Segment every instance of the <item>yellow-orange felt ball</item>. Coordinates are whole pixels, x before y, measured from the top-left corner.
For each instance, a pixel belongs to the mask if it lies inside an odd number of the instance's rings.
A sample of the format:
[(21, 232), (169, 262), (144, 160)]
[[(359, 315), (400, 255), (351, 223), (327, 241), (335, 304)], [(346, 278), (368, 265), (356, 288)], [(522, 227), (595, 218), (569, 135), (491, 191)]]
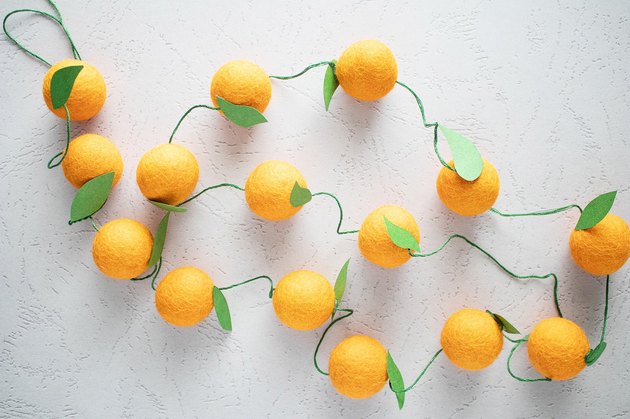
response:
[[(440, 171), (437, 178), (436, 185), (438, 194), (444, 205), (452, 211), (460, 215), (467, 216), (472, 216), (480, 214), (491, 208), (494, 204), (499, 194), (500, 182), (498, 173), (492, 164), (484, 160), (481, 174), (476, 180), (472, 181), (463, 180), (456, 172), (444, 167)], [(454, 162), (450, 161), (448, 166), (455, 167)]]
[(212, 100), (215, 106), (218, 106), (216, 95), (234, 104), (249, 106), (255, 108), (260, 112), (264, 112), (271, 98), (272, 88), (270, 79), (263, 69), (255, 63), (244, 60), (237, 60), (228, 62), (218, 69), (212, 79), (210, 92)]
[(570, 236), (569, 242), (570, 254), (577, 265), (584, 270), (594, 275), (608, 275), (620, 269), (626, 262), (630, 256), (630, 229), (628, 225), (622, 218), (609, 213), (597, 224), (591, 228), (579, 231), (573, 230)]
[(359, 399), (369, 398), (381, 390), (388, 380), (387, 367), (387, 351), (379, 341), (368, 336), (357, 335), (346, 338), (336, 346), (330, 354), (329, 363), (329, 376), (332, 384), (338, 393), (350, 398)]
[(66, 178), (75, 188), (79, 188), (92, 179), (108, 172), (114, 172), (113, 186), (117, 184), (121, 176), (124, 167), (122, 158), (116, 146), (106, 138), (96, 134), (84, 134), (72, 140), (69, 145), (67, 153), (61, 165)]
[(375, 40), (363, 40), (350, 45), (341, 55), (336, 65), (336, 75), (341, 86), (347, 94), (359, 100), (368, 101), (378, 100), (391, 91), (395, 84), (398, 76), (398, 70), (396, 60), (390, 49), (382, 42)]
[(485, 368), (494, 362), (498, 356), (503, 346), (503, 338), (500, 327), (491, 315), (482, 310), (465, 308), (455, 313), (448, 318), (441, 332), (441, 344), (448, 359), (457, 367), (467, 370), (479, 370)]
[(359, 248), (363, 256), (370, 261), (381, 267), (390, 268), (398, 267), (408, 261), (411, 257), (408, 250), (399, 247), (393, 243), (387, 231), (384, 219), (384, 216), (394, 224), (410, 232), (419, 243), (420, 235), (419, 228), (415, 220), (411, 214), (403, 208), (396, 206), (382, 206), (370, 213), (363, 222), (359, 232), (358, 243)]
[(306, 182), (299, 170), (289, 163), (277, 160), (268, 160), (258, 165), (251, 173), (246, 181), (245, 190), (246, 201), (250, 209), (259, 216), (268, 220), (275, 221), (287, 219), (297, 213), (302, 207), (292, 207), (290, 200), (291, 192), (296, 182), (303, 188), (307, 187)]
[(49, 69), (44, 78), (42, 91), (45, 102), (48, 108), (58, 117), (64, 119), (66, 118), (66, 113), (64, 107), (53, 109), (51, 94), (51, 81), (54, 73), (60, 69), (70, 66), (83, 66), (74, 82), (70, 95), (66, 103), (70, 116), (70, 120), (75, 121), (83, 121), (89, 119), (98, 114), (103, 106), (106, 99), (106, 87), (104, 79), (100, 73), (96, 68), (84, 61), (71, 59), (73, 60), (64, 60), (55, 64)]

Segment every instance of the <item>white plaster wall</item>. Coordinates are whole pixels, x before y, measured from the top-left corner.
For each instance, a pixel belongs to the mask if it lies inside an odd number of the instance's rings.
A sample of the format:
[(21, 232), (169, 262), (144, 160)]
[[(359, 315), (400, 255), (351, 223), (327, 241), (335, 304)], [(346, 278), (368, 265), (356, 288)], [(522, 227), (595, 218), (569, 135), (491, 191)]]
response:
[[(210, 2), (59, 0), (59, 6), (82, 55), (105, 74), (109, 95), (103, 111), (90, 122), (76, 125), (73, 133), (97, 132), (117, 143), (126, 163), (123, 178), (97, 219), (101, 223), (117, 217), (134, 217), (155, 229), (161, 212), (144, 201), (135, 183), (135, 168), (142, 153), (165, 141), (184, 110), (195, 103), (208, 103), (210, 77), (222, 63), (239, 57), (253, 60), (273, 74), (291, 74), (314, 62), (337, 57), (348, 44), (367, 37), (385, 41), (398, 57), (399, 77), (422, 96), (430, 120), (438, 120), (468, 135), (499, 170), (503, 184), (496, 207), (515, 212), (586, 202), (603, 191), (620, 190), (614, 212), (629, 220), (630, 3), (623, 1), (440, 2), (428, 1)], [(367, 400), (350, 400), (338, 395), (312, 365), (312, 352), (322, 330), (306, 333), (287, 329), (277, 322), (263, 283), (226, 292), (233, 312), (234, 333), (223, 333), (213, 314), (198, 327), (177, 330), (158, 317), (149, 284), (105, 279), (93, 265), (90, 251), (93, 234), (88, 224), (66, 225), (74, 191), (59, 170), (49, 171), (44, 163), (63, 146), (64, 123), (49, 113), (39, 93), (45, 68), (0, 37), (0, 138), (3, 150), (0, 156), (0, 417), (336, 417), (627, 417), (630, 413), (628, 392), (630, 307), (628, 264), (612, 277), (608, 348), (600, 361), (570, 382), (525, 384), (509, 378), (505, 367), (508, 345), (492, 367), (477, 373), (460, 371), (441, 356), (398, 413), (394, 395), (386, 390)], [(434, 184), (439, 165), (432, 152), (432, 131), (422, 128), (413, 98), (400, 87), (377, 103), (359, 103), (338, 90), (328, 114), (323, 109), (321, 95), (322, 68), (293, 81), (273, 82), (273, 99), (266, 113), (270, 123), (248, 130), (233, 126), (212, 112), (198, 111), (185, 122), (175, 140), (195, 152), (201, 165), (200, 187), (226, 181), (242, 184), (254, 166), (269, 157), (291, 161), (302, 171), (312, 189), (337, 193), (347, 213), (346, 228), (357, 228), (367, 213), (384, 202), (405, 206), (418, 218), (424, 250), (434, 249), (455, 231), (474, 239), (519, 273), (558, 273), (564, 314), (579, 323), (596, 343), (603, 314), (604, 281), (581, 272), (570, 260), (566, 241), (578, 215), (574, 212), (539, 218), (505, 219), (489, 214), (470, 219), (453, 215), (438, 201)], [(464, 243), (454, 243), (436, 257), (412, 261), (397, 270), (382, 270), (361, 258), (354, 236), (336, 236), (337, 209), (331, 200), (317, 198), (287, 223), (264, 222), (251, 214), (238, 191), (218, 190), (197, 201), (186, 214), (173, 216), (165, 252), (165, 271), (190, 263), (204, 269), (222, 286), (264, 273), (278, 279), (293, 270), (307, 267), (333, 279), (346, 257), (353, 257), (345, 303), (357, 313), (332, 331), (322, 348), (322, 364), (333, 346), (347, 335), (364, 332), (382, 341), (394, 355), (409, 382), (439, 346), (439, 333), (446, 317), (463, 306), (488, 308), (503, 314), (528, 333), (538, 320), (554, 314), (550, 281), (515, 282)], [(67, 57), (70, 51), (59, 30), (43, 19), (18, 17), (10, 25), (17, 37), (52, 61)], [(0, 6), (1, 15), (21, 5), (46, 8), (43, 1), (3, 0)], [(522, 350), (514, 365), (522, 375), (533, 375)]]

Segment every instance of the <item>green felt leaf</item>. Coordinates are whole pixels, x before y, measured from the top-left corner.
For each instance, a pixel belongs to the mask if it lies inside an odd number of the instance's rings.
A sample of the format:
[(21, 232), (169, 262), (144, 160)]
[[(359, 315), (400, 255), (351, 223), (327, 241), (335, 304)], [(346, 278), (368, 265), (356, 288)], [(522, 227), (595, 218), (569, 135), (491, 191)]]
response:
[(150, 259), (148, 264), (148, 268), (153, 267), (159, 260), (162, 254), (166, 236), (170, 212), (167, 212), (162, 219), (159, 224), (154, 238), (154, 242)]
[[(328, 64), (325, 76), (323, 86), (323, 90), (325, 106), (325, 110), (328, 111), (331, 100), (334, 93), (339, 86), (339, 82), (335, 74), (334, 66)], [(336, 60), (332, 60), (333, 63), (336, 63)]]
[(92, 179), (84, 184), (77, 192), (71, 205), (70, 218), (69, 225), (85, 219), (93, 215), (103, 207), (107, 200), (113, 185), (113, 181), (115, 174), (114, 172), (108, 172)]
[(341, 269), (338, 275), (334, 285), (335, 303), (335, 310), (336, 310), (341, 300), (345, 290), (347, 276), (347, 272), (350, 260), (349, 258), (344, 264)]
[(52, 105), (54, 109), (62, 108), (66, 103), (71, 93), (75, 81), (78, 75), (84, 66), (82, 64), (77, 66), (70, 66), (61, 68), (54, 73), (51, 79), (50, 90)]
[(480, 175), (483, 168), (483, 161), (481, 156), (475, 145), (462, 135), (444, 126), (440, 125), (439, 127), (446, 139), (451, 150), (457, 174), (462, 178), (468, 181), (475, 181)]
[(391, 389), (395, 392), (397, 398), (399, 409), (403, 409), (405, 398), (405, 393), (401, 391), (404, 390), (404, 384), (402, 375), (399, 369), (395, 363), (389, 351), (388, 350), (387, 357), (387, 371)]
[(601, 341), (596, 347), (592, 349), (586, 354), (585, 358), (585, 362), (587, 366), (589, 366), (595, 363), (600, 357), (603, 353), (607, 345), (606, 341)]
[(607, 215), (611, 208), (616, 197), (617, 191), (613, 191), (600, 195), (587, 204), (582, 213), (574, 230), (584, 230), (593, 227), (603, 219)]
[(384, 217), (384, 221), (387, 229), (388, 234), (390, 238), (395, 245), (404, 249), (410, 249), (415, 251), (420, 252), (419, 243), (411, 233), (404, 229), (394, 224), (386, 217)]
[(216, 96), (217, 101), (222, 112), (228, 119), (238, 125), (247, 128), (262, 123), (267, 122), (267, 119), (255, 108), (248, 106), (234, 104), (218, 96)]
[(160, 208), (170, 212), (183, 212), (187, 211), (187, 208), (175, 206), (155, 201), (149, 200), (150, 203)]
[(311, 201), (312, 197), (311, 191), (307, 188), (303, 188), (299, 185), (297, 181), (296, 181), (291, 192), (290, 197), (290, 202), (293, 207), (299, 207)]
[(496, 313), (494, 313), (488, 310), (485, 311), (490, 314), (494, 319), (503, 331), (510, 334), (520, 334), (519, 330), (515, 327), (508, 321), (502, 316)]
[(216, 285), (213, 289), (213, 300), (216, 313), (219, 322), (222, 328), (227, 331), (231, 331), (232, 329), (231, 317), (229, 307), (225, 298), (222, 292)]

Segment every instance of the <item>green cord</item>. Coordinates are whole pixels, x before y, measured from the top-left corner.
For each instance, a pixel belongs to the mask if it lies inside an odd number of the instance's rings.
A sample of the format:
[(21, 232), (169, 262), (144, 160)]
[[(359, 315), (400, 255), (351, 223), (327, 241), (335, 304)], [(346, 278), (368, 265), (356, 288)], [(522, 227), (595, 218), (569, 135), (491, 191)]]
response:
[(315, 196), (325, 195), (323, 196), (328, 196), (334, 199), (339, 209), (340, 214), (340, 218), (336, 230), (337, 234), (341, 235), (350, 234), (354, 234), (359, 232), (359, 230), (352, 230), (342, 231), (340, 230), (343, 220), (343, 209), (340, 202), (338, 198), (332, 194), (327, 192), (318, 192), (312, 194), (313, 198)]
[(433, 128), (434, 134), (434, 151), (440, 162), (443, 166), (452, 171), (455, 171), (442, 157), (439, 152), (438, 147), (438, 132), (439, 124), (438, 122), (428, 123), (426, 117), (424, 106), (419, 96), (408, 86), (400, 81), (396, 81), (396, 83), (404, 88), (411, 93), (414, 97), (420, 110), (423, 126), (426, 128)]
[(171, 143), (175, 134), (179, 128), (183, 121), (188, 115), (190, 113), (195, 109), (200, 108), (204, 108), (216, 111), (220, 109), (218, 108), (203, 104), (199, 104), (193, 106), (187, 110), (179, 120), (171, 134), (169, 138), (168, 143)]
[[(62, 163), (66, 156), (69, 148), (71, 133), (71, 129), (70, 114), (67, 105), (63, 104), (66, 116), (66, 143), (65, 150), (57, 154), (51, 158), (47, 164), (48, 169), (52, 169), (58, 166)], [(60, 161), (55, 161), (60, 155), (61, 157)]]
[(261, 275), (244, 281), (239, 283), (224, 287), (219, 288), (219, 290), (224, 291), (222, 290), (227, 290), (243, 285), (250, 283), (259, 279), (266, 279), (269, 281), (270, 285), (270, 290), (268, 294), (269, 298), (273, 298), (274, 286), (273, 281), (270, 277), (265, 275)]
[(327, 326), (319, 340), (314, 353), (313, 357), (314, 365), (317, 371), (322, 374), (328, 376), (329, 374), (320, 368), (317, 362), (317, 355), (321, 345), (327, 333), (334, 324), (352, 315), (354, 311), (351, 309), (345, 309), (341, 308), (336, 310), (336, 312), (342, 312), (347, 313), (342, 316), (338, 317), (330, 322), (331, 323)]
[(511, 368), (511, 359), (515, 352), (523, 343), (527, 342), (529, 336), (525, 336), (525, 337), (516, 341), (516, 343), (511, 350), (508, 357), (507, 361), (507, 365), (508, 373), (515, 379), (522, 382), (532, 382), (551, 381), (551, 378), (526, 378), (520, 377), (514, 374)]
[(304, 74), (310, 70), (317, 67), (325, 65), (330, 65), (334, 67), (335, 63), (331, 61), (324, 61), (316, 63), (307, 66), (305, 69), (298, 73), (293, 75), (287, 76), (278, 76), (270, 75), (269, 78), (277, 79), (282, 80), (287, 80), (296, 78)]
[(413, 382), (411, 385), (406, 388), (402, 390), (396, 391), (391, 387), (391, 381), (389, 385), (392, 392), (397, 393), (405, 393), (409, 391), (414, 388), (430, 367), (438, 356), (444, 351), (441, 347), (432, 357), (425, 367), (422, 370), (418, 376)]
[(39, 10), (31, 9), (20, 9), (12, 11), (5, 16), (3, 20), (3, 30), (6, 36), (21, 50), (50, 67), (52, 64), (40, 56), (29, 50), (17, 41), (14, 37), (10, 35), (7, 29), (6, 24), (8, 20), (12, 15), (20, 13), (34, 13), (45, 17), (57, 23), (61, 27), (69, 42), (72, 50), (73, 56), (76, 59), (81, 60), (81, 57), (67, 29), (64, 25), (59, 10), (53, 1), (49, 0), (49, 2), (59, 17), (58, 18), (48, 13)]
[(243, 190), (245, 189), (237, 185), (229, 183), (222, 183), (220, 184), (214, 185), (203, 189), (203, 190), (184, 201), (177, 205), (175, 206), (179, 207), (195, 199), (207, 191), (222, 187), (229, 187), (237, 189), (241, 191), (245, 191)]
[(559, 317), (563, 317), (559, 304), (558, 297), (558, 278), (553, 272), (545, 275), (517, 275), (508, 269), (489, 253), (478, 245), (467, 238), (459, 234), (452, 234), (437, 250), (425, 254), (419, 253), (413, 253), (409, 249), (409, 254), (413, 257), (422, 257), (422, 258), (434, 255), (446, 247), (451, 240), (458, 238), (464, 241), (484, 254), (506, 273), (515, 278), (520, 279), (546, 279), (552, 277), (554, 281), (553, 293), (555, 306)]
[(151, 277), (153, 277), (152, 282), (152, 287), (154, 291), (156, 289), (155, 284), (155, 280), (157, 277), (161, 268), (162, 264), (162, 258), (161, 256), (158, 262), (153, 268), (151, 272), (147, 275), (140, 277), (132, 278), (131, 281), (140, 281), (145, 280)]
[(582, 214), (582, 208), (578, 205), (573, 204), (554, 209), (545, 210), (541, 210), (527, 213), (514, 213), (512, 214), (508, 213), (504, 213), (500, 211), (495, 208), (490, 208), (490, 211), (503, 217), (512, 217), (535, 216), (539, 216), (550, 215), (558, 213), (574, 208), (577, 208)]
[(516, 343), (520, 341), (520, 339), (514, 339), (510, 338), (507, 334), (503, 333), (502, 333), (504, 337), (504, 338), (513, 343)]
[(98, 232), (99, 230), (99, 228), (95, 222), (95, 221), (92, 216), (91, 216), (87, 218), (89, 218), (91, 222), (91, 224), (95, 232)]

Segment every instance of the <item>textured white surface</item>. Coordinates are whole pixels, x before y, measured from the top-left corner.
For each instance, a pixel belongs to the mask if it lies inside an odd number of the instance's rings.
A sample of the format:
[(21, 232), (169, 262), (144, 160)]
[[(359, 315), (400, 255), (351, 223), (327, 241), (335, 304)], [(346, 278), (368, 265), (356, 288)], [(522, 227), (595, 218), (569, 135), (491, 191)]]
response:
[[(60, 1), (61, 11), (83, 57), (103, 72), (109, 89), (105, 109), (89, 123), (77, 124), (74, 133), (95, 132), (111, 138), (121, 149), (126, 165), (123, 177), (97, 221), (123, 216), (142, 220), (155, 230), (161, 212), (144, 201), (135, 183), (135, 167), (142, 153), (166, 140), (176, 121), (191, 104), (208, 103), (210, 77), (222, 63), (235, 58), (251, 59), (273, 74), (292, 74), (310, 63), (337, 57), (346, 46), (357, 39), (378, 38), (390, 45), (399, 62), (399, 77), (422, 96), (430, 118), (467, 133), (500, 171), (503, 186), (496, 206), (511, 213), (586, 202), (601, 192), (620, 189), (614, 213), (630, 219), (629, 154), (630, 3), (624, 1), (594, 2), (389, 2), (385, 1), (251, 2), (154, 2), (96, 1)], [(510, 379), (505, 368), (508, 345), (492, 367), (477, 373), (460, 371), (441, 356), (398, 414), (394, 396), (386, 390), (367, 400), (346, 400), (312, 367), (312, 352), (322, 330), (307, 333), (289, 330), (278, 323), (262, 282), (225, 292), (232, 305), (234, 333), (222, 333), (213, 314), (197, 328), (177, 329), (164, 323), (156, 313), (150, 284), (110, 280), (99, 274), (91, 259), (92, 232), (87, 224), (66, 225), (73, 190), (59, 170), (48, 171), (44, 163), (63, 146), (64, 124), (48, 112), (39, 93), (45, 68), (0, 37), (2, 155), (0, 159), (0, 278), (0, 416), (5, 417), (553, 417), (627, 417), (630, 413), (627, 382), (630, 372), (628, 264), (612, 277), (608, 348), (600, 361), (571, 382), (527, 384)], [(338, 90), (328, 114), (323, 110), (321, 94), (323, 67), (293, 81), (273, 82), (273, 99), (265, 114), (271, 122), (251, 130), (238, 129), (212, 112), (197, 111), (184, 123), (175, 140), (197, 153), (201, 168), (201, 186), (227, 181), (242, 185), (255, 164), (269, 158), (288, 159), (302, 171), (312, 189), (337, 193), (347, 213), (346, 228), (357, 228), (366, 214), (381, 203), (404, 205), (418, 218), (424, 250), (436, 248), (452, 232), (462, 233), (481, 244), (518, 273), (558, 273), (564, 315), (582, 325), (593, 344), (599, 337), (603, 312), (604, 281), (581, 272), (570, 260), (567, 241), (577, 213), (507, 220), (490, 214), (468, 219), (450, 214), (437, 199), (434, 182), (439, 166), (433, 155), (430, 130), (421, 128), (414, 99), (400, 87), (377, 103), (358, 103)], [(466, 305), (500, 312), (525, 331), (553, 312), (550, 281), (513, 281), (477, 252), (458, 241), (433, 258), (415, 260), (396, 270), (381, 270), (361, 258), (354, 237), (334, 234), (338, 213), (333, 201), (320, 196), (288, 222), (270, 223), (252, 216), (239, 191), (217, 190), (192, 204), (188, 213), (172, 217), (165, 253), (165, 271), (188, 263), (206, 270), (220, 286), (265, 273), (277, 279), (294, 269), (313, 269), (333, 280), (344, 259), (353, 257), (345, 303), (357, 313), (332, 331), (321, 349), (323, 365), (332, 346), (351, 333), (369, 333), (391, 350), (409, 382), (439, 346), (439, 333), (446, 316)], [(16, 36), (53, 61), (69, 56), (69, 50), (59, 30), (40, 18), (18, 17), (9, 24)], [(515, 367), (523, 375), (532, 375), (524, 351), (517, 353)], [(45, 2), (4, 0), (0, 12)]]

